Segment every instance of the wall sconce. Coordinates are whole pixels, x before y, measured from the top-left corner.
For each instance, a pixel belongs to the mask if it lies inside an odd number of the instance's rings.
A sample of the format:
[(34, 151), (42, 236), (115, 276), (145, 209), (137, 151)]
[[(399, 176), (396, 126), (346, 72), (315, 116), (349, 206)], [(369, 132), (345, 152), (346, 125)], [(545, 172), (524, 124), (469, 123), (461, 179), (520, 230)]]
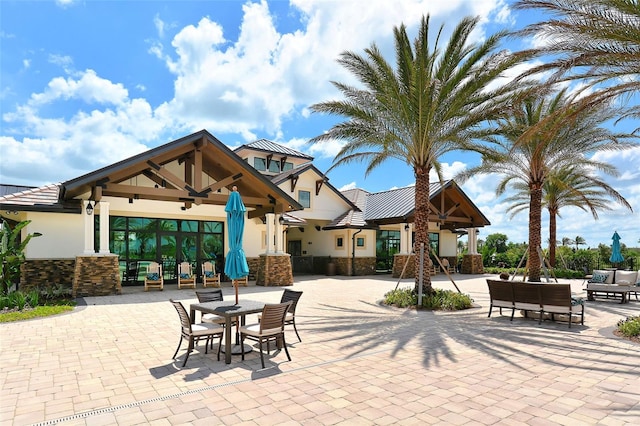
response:
[(316, 224), (315, 228), (318, 232), (319, 231), (321, 230), (321, 226), (317, 225)]
[(405, 224), (404, 229), (406, 230), (404, 231), (408, 231), (410, 228), (409, 224)]
[(131, 198), (128, 199), (129, 204), (133, 204), (133, 199)]
[(89, 215), (89, 216), (93, 214), (94, 209), (92, 203), (91, 205), (91, 201), (88, 201), (86, 208), (86, 214)]
[(280, 216), (278, 220), (280, 225), (283, 225), (285, 222), (285, 220), (283, 216)]

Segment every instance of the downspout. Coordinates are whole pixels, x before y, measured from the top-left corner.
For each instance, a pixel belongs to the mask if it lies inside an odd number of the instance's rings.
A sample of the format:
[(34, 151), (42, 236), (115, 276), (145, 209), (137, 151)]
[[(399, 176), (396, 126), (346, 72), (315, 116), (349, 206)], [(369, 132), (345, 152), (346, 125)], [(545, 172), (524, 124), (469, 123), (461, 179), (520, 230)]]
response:
[(356, 239), (356, 235), (364, 230), (360, 229), (352, 235), (352, 249), (351, 270), (351, 276), (355, 276), (355, 259)]

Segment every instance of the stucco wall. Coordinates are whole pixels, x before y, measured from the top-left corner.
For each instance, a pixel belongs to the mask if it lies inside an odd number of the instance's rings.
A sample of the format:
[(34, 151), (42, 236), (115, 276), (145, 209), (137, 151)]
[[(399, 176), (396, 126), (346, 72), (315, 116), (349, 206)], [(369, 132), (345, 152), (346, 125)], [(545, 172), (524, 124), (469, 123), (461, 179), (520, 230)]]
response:
[(84, 217), (80, 214), (47, 213), (29, 212), (26, 216), (26, 220), (30, 220), (33, 222), (22, 230), (24, 236), (38, 232), (42, 234), (42, 236), (31, 239), (26, 248), (25, 252), (26, 258), (31, 259), (64, 258), (73, 258), (83, 252), (84, 246)]

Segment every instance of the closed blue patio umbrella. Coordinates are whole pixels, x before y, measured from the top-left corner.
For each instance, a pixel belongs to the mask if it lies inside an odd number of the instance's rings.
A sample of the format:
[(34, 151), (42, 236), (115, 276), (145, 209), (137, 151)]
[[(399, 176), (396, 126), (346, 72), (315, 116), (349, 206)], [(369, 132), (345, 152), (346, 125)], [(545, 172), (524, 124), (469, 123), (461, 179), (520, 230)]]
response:
[(616, 264), (623, 263), (624, 259), (621, 253), (620, 239), (621, 239), (616, 230), (612, 237), (613, 242), (612, 245), (612, 253), (609, 260), (612, 264)]
[[(249, 275), (249, 269), (244, 251), (242, 247), (244, 228), (244, 217), (246, 210), (240, 195), (237, 191), (237, 187), (234, 186), (225, 207), (227, 215), (227, 221), (229, 245), (229, 251), (226, 258), (224, 272), (230, 279), (235, 280)], [(238, 288), (234, 283), (235, 291), (235, 303), (238, 304)]]

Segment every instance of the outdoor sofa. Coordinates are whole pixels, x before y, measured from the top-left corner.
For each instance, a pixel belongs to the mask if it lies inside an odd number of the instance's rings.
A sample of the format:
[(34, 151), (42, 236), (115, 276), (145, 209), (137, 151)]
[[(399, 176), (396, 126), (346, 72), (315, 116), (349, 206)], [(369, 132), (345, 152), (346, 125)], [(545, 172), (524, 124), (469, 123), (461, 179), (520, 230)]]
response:
[(587, 297), (589, 301), (595, 300), (595, 297), (611, 297), (615, 298), (620, 297), (622, 303), (628, 302), (630, 295), (633, 293), (638, 301), (638, 292), (640, 292), (640, 271), (610, 270), (594, 270), (592, 276), (587, 282)]
[(540, 322), (548, 317), (555, 322), (557, 313), (566, 316), (570, 328), (574, 318), (580, 318), (580, 324), (584, 324), (584, 304), (582, 299), (571, 296), (570, 284), (542, 283), (534, 283), (500, 280), (487, 280), (490, 298), (489, 318), (493, 307), (499, 307), (501, 314), (503, 308), (511, 309), (511, 321), (516, 309), (521, 310), (526, 318), (530, 312), (535, 313)]

